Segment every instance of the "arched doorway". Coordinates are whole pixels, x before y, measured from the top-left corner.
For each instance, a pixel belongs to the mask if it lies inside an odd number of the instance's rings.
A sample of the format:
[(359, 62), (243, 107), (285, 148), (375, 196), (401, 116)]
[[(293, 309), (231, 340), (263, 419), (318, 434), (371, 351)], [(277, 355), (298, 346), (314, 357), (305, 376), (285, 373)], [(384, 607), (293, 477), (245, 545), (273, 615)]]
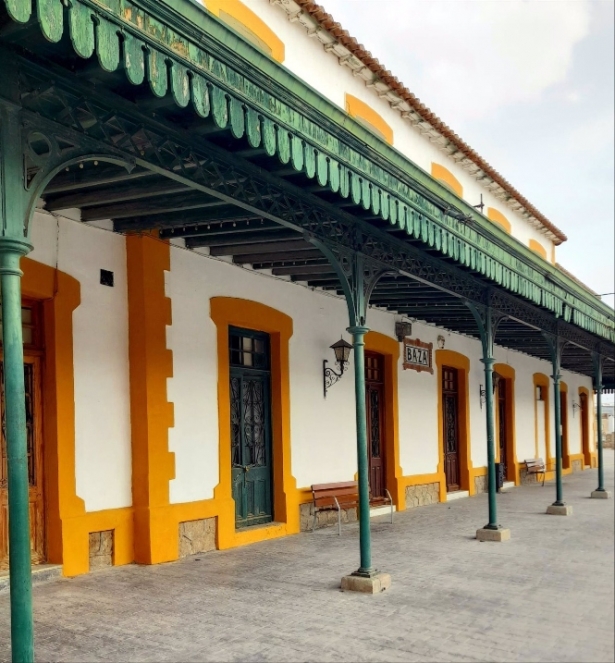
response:
[(581, 389), (579, 394), (580, 410), (581, 440), (581, 447), (583, 455), (585, 467), (590, 467), (592, 461), (590, 445), (590, 437), (589, 424), (590, 420), (589, 409), (589, 399), (587, 391)]
[(516, 455), (515, 420), (515, 370), (507, 364), (497, 364), (494, 366), (496, 433), (496, 459), (501, 465), (500, 471), (503, 481), (513, 481), (518, 484), (518, 467)]
[[(27, 447), (29, 496), (31, 559), (33, 564), (40, 564), (46, 561), (45, 513), (44, 502), (44, 475), (42, 419), (41, 365), (43, 357), (43, 346), (41, 322), (41, 307), (37, 301), (24, 299), (22, 303), (22, 328), (24, 348), (24, 378), (26, 409)], [(0, 569), (8, 568), (8, 494), (7, 453), (5, 422), (4, 373), (2, 345), (0, 337), (0, 409), (2, 425), (0, 435), (1, 460), (0, 469)]]
[(365, 359), (366, 421), (370, 487), (372, 498), (377, 499), (386, 497), (386, 450), (385, 401), (385, 365), (383, 355), (375, 352), (365, 352)]

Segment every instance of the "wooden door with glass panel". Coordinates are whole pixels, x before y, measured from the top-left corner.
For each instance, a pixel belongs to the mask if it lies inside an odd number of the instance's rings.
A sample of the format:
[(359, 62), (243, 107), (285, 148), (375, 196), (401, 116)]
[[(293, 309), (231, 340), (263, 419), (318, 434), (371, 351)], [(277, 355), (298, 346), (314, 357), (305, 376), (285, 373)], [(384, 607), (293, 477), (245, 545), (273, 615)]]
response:
[(376, 353), (366, 351), (365, 358), (366, 421), (370, 490), (373, 498), (381, 498), (385, 496), (385, 445), (384, 406), (384, 357)]
[[(44, 508), (41, 403), (41, 374), (42, 340), (37, 307), (35, 303), (23, 302), (22, 311), (24, 350), (24, 371), (29, 491), (31, 552), (33, 565), (45, 562), (45, 521)], [(4, 392), (4, 367), (2, 349), (0, 344), (0, 403), (1, 427), (0, 442), (1, 452), (0, 475), (0, 569), (8, 568), (8, 488), (6, 432), (6, 416)], [(1, 344), (1, 324), (0, 326), (0, 342)]]
[(445, 475), (448, 492), (460, 490), (459, 440), (459, 430), (458, 411), (459, 407), (458, 380), (458, 369), (443, 366), (442, 371), (443, 434)]
[(507, 438), (508, 424), (507, 416), (508, 406), (507, 397), (508, 399), (507, 380), (494, 373), (494, 379), (497, 385), (496, 389), (497, 397), (497, 421), (498, 425), (497, 430), (499, 449), (499, 459), (501, 478), (502, 483), (508, 480), (508, 442)]
[(230, 327), (230, 391), (232, 478), (232, 490), (236, 513), (236, 527), (238, 528), (271, 522), (273, 518), (272, 501), (272, 453), (271, 434), (270, 365), (269, 338), (267, 334)]

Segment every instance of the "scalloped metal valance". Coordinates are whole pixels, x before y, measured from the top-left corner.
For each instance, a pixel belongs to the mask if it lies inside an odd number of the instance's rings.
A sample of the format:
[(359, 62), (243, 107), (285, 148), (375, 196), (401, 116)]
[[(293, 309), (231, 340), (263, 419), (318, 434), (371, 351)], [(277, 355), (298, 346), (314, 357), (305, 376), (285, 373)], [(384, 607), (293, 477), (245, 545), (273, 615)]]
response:
[(131, 84), (139, 85), (147, 81), (153, 94), (160, 99), (170, 93), (179, 108), (191, 106), (201, 118), (211, 117), (219, 128), (228, 128), (236, 139), (246, 137), (252, 148), (259, 148), (326, 187), (401, 229), (458, 263), (479, 273), (505, 289), (553, 312), (555, 316), (608, 340), (615, 341), (614, 325), (607, 315), (583, 301), (580, 288), (571, 282), (569, 291), (550, 280), (546, 271), (519, 258), (466, 223), (448, 215), (445, 202), (440, 208), (402, 179), (366, 157), (326, 127), (316, 122), (205, 49), (202, 44), (186, 37), (129, 0), (3, 0), (14, 21), (24, 23), (32, 19), (34, 10), (43, 35), (52, 43), (60, 40), (68, 30), (76, 55), (86, 59), (96, 55), (101, 68), (110, 73), (122, 68)]

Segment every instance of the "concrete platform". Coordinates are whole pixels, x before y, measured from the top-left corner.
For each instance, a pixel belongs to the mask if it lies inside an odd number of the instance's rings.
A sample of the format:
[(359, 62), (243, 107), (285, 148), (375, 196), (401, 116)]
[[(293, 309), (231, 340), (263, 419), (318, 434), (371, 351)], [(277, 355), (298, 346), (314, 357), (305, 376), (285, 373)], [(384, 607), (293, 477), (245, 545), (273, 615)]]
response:
[[(390, 516), (391, 512), (391, 507), (392, 506), (388, 505), (381, 506), (375, 507), (370, 508), (370, 518), (382, 516)], [(397, 506), (393, 505), (392, 509), (394, 513)]]
[[(62, 566), (53, 564), (44, 564), (40, 565), (32, 566), (32, 584), (34, 585), (58, 578), (62, 577)], [(8, 595), (10, 587), (10, 578), (8, 570), (0, 571), (0, 593), (6, 592)]]
[[(358, 524), (346, 522), (342, 538), (334, 526), (239, 548), (196, 555), (178, 562), (153, 566), (132, 565), (106, 568), (89, 575), (54, 580), (34, 586), (35, 659), (52, 663), (150, 661), (160, 663), (286, 662), (439, 663), (551, 663), (555, 661), (606, 663), (615, 660), (614, 532), (615, 498), (598, 504), (588, 498), (596, 483), (595, 474), (581, 471), (564, 477), (565, 499), (574, 506), (575, 518), (544, 518), (548, 491), (539, 484), (521, 485), (498, 502), (499, 519), (515, 534), (505, 545), (484, 545), (475, 538), (476, 524), (487, 522), (489, 496), (485, 495), (396, 512), (394, 527), (384, 518), (371, 520), (373, 563), (392, 575), (392, 589), (372, 595), (340, 590), (340, 577), (359, 566)], [(9, 595), (0, 593), (0, 661), (9, 661)], [(613, 452), (606, 449), (605, 486), (613, 491)]]
[(469, 491), (463, 491), (459, 490), (461, 491), (455, 491), (447, 493), (447, 502), (449, 502), (469, 497)]

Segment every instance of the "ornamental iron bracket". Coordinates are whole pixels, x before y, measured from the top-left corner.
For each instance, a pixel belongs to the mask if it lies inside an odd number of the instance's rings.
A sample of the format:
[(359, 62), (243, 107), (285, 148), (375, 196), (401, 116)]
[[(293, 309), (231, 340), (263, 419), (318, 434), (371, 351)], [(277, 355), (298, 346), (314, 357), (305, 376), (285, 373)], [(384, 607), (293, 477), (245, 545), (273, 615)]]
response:
[(497, 329), (501, 321), (508, 317), (504, 314), (488, 306), (478, 304), (465, 300), (465, 304), (470, 310), (477, 324), (481, 340), (483, 351), (483, 359), (493, 359), (494, 355), (494, 345)]

